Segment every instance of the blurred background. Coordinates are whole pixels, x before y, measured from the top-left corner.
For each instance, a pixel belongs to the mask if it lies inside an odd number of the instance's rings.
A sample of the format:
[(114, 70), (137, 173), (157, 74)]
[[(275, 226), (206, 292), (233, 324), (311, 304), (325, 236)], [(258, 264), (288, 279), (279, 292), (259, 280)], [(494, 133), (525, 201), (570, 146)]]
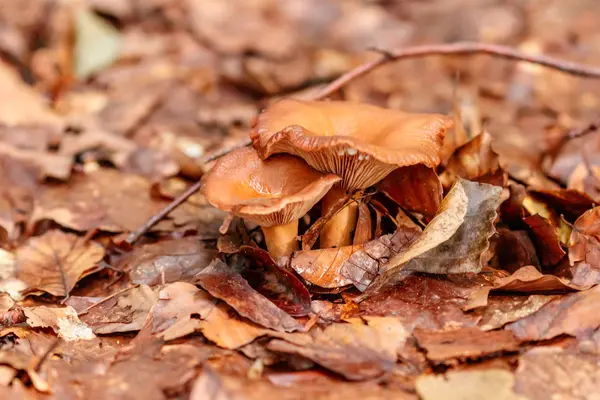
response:
[[(17, 0), (0, 0), (0, 140), (3, 146), (62, 157), (76, 157), (79, 162), (104, 162), (155, 179), (180, 173), (192, 179), (201, 176), (200, 157), (245, 139), (252, 118), (267, 99), (298, 94), (331, 80), (363, 62), (379, 55), (368, 48), (393, 49), (412, 45), (472, 41), (509, 45), (529, 53), (543, 53), (583, 63), (600, 65), (600, 2), (593, 0), (417, 0)], [(494, 146), (504, 157), (511, 175), (529, 183), (552, 186), (541, 170), (565, 184), (582, 159), (581, 150), (584, 139), (590, 160), (600, 162), (595, 134), (569, 143), (555, 159), (544, 157), (569, 130), (584, 127), (600, 117), (600, 81), (578, 78), (547, 69), (484, 56), (444, 57), (407, 60), (386, 66), (344, 88), (335, 97), (413, 111), (449, 113), (459, 107), (466, 128), (474, 133), (486, 128), (496, 139)], [(61, 179), (61, 173), (53, 163), (46, 175)]]

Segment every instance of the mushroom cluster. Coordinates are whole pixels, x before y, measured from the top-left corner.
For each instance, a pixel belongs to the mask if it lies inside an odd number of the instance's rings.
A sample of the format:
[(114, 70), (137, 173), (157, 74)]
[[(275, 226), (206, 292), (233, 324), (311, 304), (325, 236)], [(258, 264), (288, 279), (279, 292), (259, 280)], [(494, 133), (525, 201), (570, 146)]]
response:
[[(257, 118), (250, 133), (253, 147), (237, 150), (219, 159), (203, 179), (202, 191), (211, 205), (258, 224), (262, 227), (268, 251), (275, 260), (282, 256), (288, 256), (297, 249), (298, 220), (321, 200), (322, 215), (326, 215), (340, 200), (376, 184), (396, 168), (419, 164), (434, 168), (440, 161), (440, 152), (445, 133), (452, 125), (452, 119), (442, 115), (432, 114), (414, 114), (351, 102), (304, 101), (284, 99), (265, 109)], [(339, 247), (351, 244), (357, 217), (356, 202), (350, 201), (324, 225), (320, 235), (320, 248)]]

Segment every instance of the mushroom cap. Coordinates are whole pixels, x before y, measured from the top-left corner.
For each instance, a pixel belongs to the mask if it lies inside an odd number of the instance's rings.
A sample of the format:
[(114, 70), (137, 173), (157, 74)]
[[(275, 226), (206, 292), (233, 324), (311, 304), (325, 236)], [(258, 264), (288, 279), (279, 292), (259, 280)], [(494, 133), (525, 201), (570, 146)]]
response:
[(300, 158), (285, 154), (277, 155), (263, 161), (253, 148), (247, 147), (235, 150), (219, 159), (212, 168), (203, 178), (201, 190), (209, 203), (215, 207), (256, 223), (263, 226), (283, 225), (298, 219), (307, 213), (329, 190), (333, 185), (342, 179), (336, 175), (324, 173), (314, 170)]
[(283, 99), (267, 108), (257, 117), (250, 135), (254, 147), (263, 159), (278, 153), (288, 153), (302, 157), (306, 162), (319, 171), (334, 173), (342, 177), (342, 185), (348, 190), (362, 189), (378, 182), (397, 167), (421, 164), (432, 167), (440, 163), (440, 152), (446, 131), (453, 126), (452, 118), (438, 114), (416, 114), (382, 108), (366, 104), (348, 102), (306, 101)]

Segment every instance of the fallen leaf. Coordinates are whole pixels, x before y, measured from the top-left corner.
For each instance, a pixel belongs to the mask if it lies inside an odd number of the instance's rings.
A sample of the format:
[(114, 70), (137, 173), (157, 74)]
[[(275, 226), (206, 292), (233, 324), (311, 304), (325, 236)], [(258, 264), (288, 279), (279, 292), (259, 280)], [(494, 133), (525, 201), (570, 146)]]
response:
[(195, 276), (196, 283), (198, 283), (213, 296), (224, 301), (234, 309), (241, 315), (262, 326), (278, 331), (292, 331), (302, 329), (301, 325), (293, 318), (252, 288), (242, 276), (220, 260), (216, 259), (207, 267)]
[(516, 339), (510, 331), (483, 331), (478, 328), (472, 327), (448, 331), (433, 331), (415, 330), (414, 335), (420, 348), (425, 350), (427, 359), (438, 364), (456, 362), (457, 359), (462, 360), (471, 360), (505, 352), (513, 352), (518, 351), (520, 342)]
[(575, 190), (586, 194), (596, 202), (600, 201), (600, 188), (598, 184), (600, 177), (600, 167), (593, 165), (589, 169), (583, 162), (576, 167), (568, 178), (567, 187), (569, 189)]
[(583, 288), (571, 284), (567, 279), (548, 274), (543, 274), (535, 266), (525, 266), (516, 271), (511, 275), (507, 277), (497, 277), (493, 283), (493, 290), (520, 293), (539, 293), (561, 291), (582, 290)]
[(520, 357), (518, 369), (515, 373), (516, 378), (513, 390), (531, 400), (563, 399), (596, 399), (600, 390), (600, 371), (598, 366), (600, 362), (600, 357), (594, 355), (576, 354), (567, 350), (551, 347), (543, 347), (530, 350)]
[(372, 240), (372, 222), (371, 215), (369, 207), (365, 202), (359, 204), (358, 209), (358, 217), (355, 230), (353, 242), (354, 245), (361, 245), (371, 240)]
[(481, 314), (481, 319), (478, 324), (478, 328), (484, 331), (488, 331), (500, 328), (507, 324), (524, 318), (534, 313), (550, 301), (554, 300), (559, 296), (547, 295), (533, 295), (529, 296), (492, 296), (488, 299), (488, 303), (483, 309), (477, 310)]
[(500, 206), (500, 215), (503, 222), (516, 226), (520, 226), (525, 215), (523, 204), (525, 198), (528, 193), (523, 185), (513, 183), (508, 186), (509, 196)]
[(325, 288), (336, 288), (345, 286), (353, 283), (351, 279), (345, 278), (342, 274), (342, 269), (351, 256), (358, 251), (364, 250), (365, 246), (359, 245), (353, 245), (334, 248), (298, 251), (293, 254), (289, 265), (303, 278), (310, 283)]
[(473, 181), (504, 187), (507, 181), (507, 174), (501, 168), (498, 154), (492, 150), (492, 138), (490, 134), (484, 131), (454, 151), (448, 162), (444, 171), (440, 177), (445, 187), (450, 187), (460, 178)]
[(87, 9), (82, 9), (75, 15), (75, 37), (74, 60), (74, 72), (77, 77), (82, 80), (110, 65), (117, 59), (120, 51), (120, 36), (118, 31), (103, 19)]
[(110, 169), (101, 169), (92, 173), (73, 176), (68, 184), (48, 185), (36, 199), (35, 209), (31, 218), (32, 224), (47, 218), (63, 226), (79, 231), (87, 231), (91, 229), (99, 229), (111, 232), (132, 231), (136, 229), (168, 203), (151, 199), (150, 194), (150, 182), (139, 176), (126, 174)]
[(569, 242), (569, 249), (568, 253), (570, 264), (573, 266), (579, 263), (583, 263), (587, 264), (594, 269), (600, 270), (600, 207), (595, 207), (585, 213), (575, 221), (571, 234)]
[(527, 397), (522, 396), (513, 392), (513, 386), (515, 382), (515, 377), (511, 372), (500, 369), (488, 369), (486, 370), (458, 371), (450, 372), (444, 375), (424, 375), (417, 378), (416, 385), (417, 392), (422, 400), (436, 400), (441, 399), (454, 400), (479, 399), (485, 393), (485, 398), (491, 400), (527, 400)]
[(261, 336), (275, 333), (242, 318), (236, 318), (235, 313), (228, 306), (214, 298), (209, 294), (188, 283), (182, 282), (175, 282), (161, 290), (158, 301), (152, 312), (152, 332), (165, 340), (173, 340), (191, 334), (196, 331), (202, 332), (205, 337), (221, 347), (229, 349), (236, 349), (249, 343)]
[(146, 285), (141, 285), (132, 288), (98, 304), (93, 307), (86, 313), (80, 315), (80, 319), (92, 328), (93, 332), (97, 334), (107, 334), (119, 332), (124, 332), (137, 331), (141, 329), (152, 307), (158, 299), (158, 295), (153, 289)]
[(26, 317), (26, 324), (33, 328), (52, 328), (59, 337), (66, 341), (90, 340), (96, 337), (90, 328), (78, 318), (77, 313), (72, 307), (54, 307), (40, 306), (38, 307), (24, 307), (23, 311)]
[(555, 209), (561, 214), (563, 214), (571, 221), (575, 220), (588, 210), (594, 207), (597, 203), (590, 197), (586, 194), (577, 190), (569, 189), (561, 189), (559, 190), (533, 190), (529, 192), (544, 201), (551, 207)]
[(284, 268), (280, 268), (273, 260), (267, 251), (255, 246), (244, 245), (239, 248), (241, 254), (245, 255), (250, 264), (241, 273), (243, 278), (247, 280), (251, 287), (267, 298), (282, 310), (295, 317), (307, 315), (310, 311), (310, 294), (307, 288), (297, 276)]
[(491, 247), (494, 256), (490, 261), (490, 265), (498, 269), (502, 269), (512, 273), (522, 267), (531, 265), (539, 268), (539, 263), (535, 247), (526, 231), (516, 231), (503, 228), (497, 230), (497, 236), (493, 237)]
[(430, 218), (434, 216), (438, 210), (442, 201), (443, 191), (441, 183), (437, 175), (434, 170), (421, 164), (396, 169), (380, 182), (379, 189), (404, 209), (410, 212), (415, 212)]
[(79, 280), (98, 269), (97, 263), (104, 257), (104, 248), (92, 241), (85, 241), (74, 234), (66, 233), (59, 230), (52, 230), (38, 237), (34, 237), (28, 240), (24, 247), (19, 248), (16, 254), (17, 277), (29, 285), (29, 291), (38, 290), (44, 291), (55, 296), (68, 296)]
[(450, 191), (442, 203), (436, 217), (428, 224), (420, 237), (405, 251), (391, 258), (384, 268), (384, 272), (376, 278), (364, 294), (371, 295), (385, 286), (393, 284), (403, 271), (414, 271), (443, 274), (452, 273), (479, 272), (482, 267), (482, 256), (489, 246), (489, 239), (495, 232), (494, 222), (497, 216), (496, 210), (500, 204), (501, 188), (491, 185), (467, 181), (459, 180)]
[(524, 218), (523, 220), (528, 226), (532, 233), (542, 265), (549, 267), (557, 264), (567, 253), (562, 249), (560, 239), (557, 231), (547, 219), (537, 214)]
[(531, 341), (550, 339), (560, 335), (580, 336), (594, 330), (600, 326), (600, 316), (595, 310), (600, 298), (600, 285), (588, 290), (571, 294), (550, 302), (545, 305), (532, 315), (507, 325), (506, 329), (512, 331), (520, 340)]
[(342, 375), (348, 380), (362, 380), (376, 378), (391, 370), (396, 362), (398, 348), (405, 341), (407, 334), (402, 324), (390, 318), (387, 324), (377, 324), (370, 326), (361, 323), (353, 324), (340, 323), (331, 325), (323, 329), (315, 328), (310, 331), (312, 341), (304, 345), (282, 340), (272, 340), (267, 347), (270, 351), (296, 354), (309, 359), (332, 371)]
[(156, 285), (180, 281), (191, 282), (196, 274), (206, 267), (217, 255), (217, 251), (207, 248), (197, 237), (187, 237), (182, 239), (166, 240), (137, 247), (120, 262), (129, 268), (129, 275), (132, 282), (138, 284)]
[(19, 162), (33, 165), (37, 170), (37, 177), (40, 181), (47, 177), (54, 178), (60, 180), (66, 180), (70, 177), (73, 164), (73, 158), (45, 152), (41, 152), (17, 148), (5, 143), (0, 142), (0, 156), (18, 161)]
[[(361, 248), (353, 252), (348, 258), (343, 260), (338, 269), (331, 272), (330, 276), (345, 284), (352, 284), (360, 290), (365, 290), (370, 283), (377, 277), (388, 259), (393, 256), (401, 253), (420, 237), (422, 229), (411, 221), (399, 225), (394, 233), (381, 236), (367, 243)], [(323, 275), (323, 269), (318, 267), (314, 272), (317, 276)], [(329, 265), (323, 264), (329, 270)], [(316, 254), (321, 250), (315, 250)], [(303, 275), (306, 279), (311, 280)], [(297, 272), (301, 273), (295, 268)], [(321, 261), (319, 256), (318, 260)]]

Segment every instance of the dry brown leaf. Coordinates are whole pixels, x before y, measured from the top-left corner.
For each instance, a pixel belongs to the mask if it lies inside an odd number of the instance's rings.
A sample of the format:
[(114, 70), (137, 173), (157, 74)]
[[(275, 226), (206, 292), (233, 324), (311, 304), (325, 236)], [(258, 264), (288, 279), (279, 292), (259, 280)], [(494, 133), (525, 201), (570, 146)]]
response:
[(216, 259), (207, 267), (196, 275), (195, 280), (199, 284), (213, 296), (224, 301), (239, 313), (239, 314), (264, 327), (278, 331), (285, 331), (289, 332), (303, 328), (297, 321), (284, 311), (279, 308), (258, 292), (252, 288), (244, 278), (230, 267), (218, 259)]
[(354, 234), (353, 245), (362, 245), (373, 239), (372, 232), (372, 224), (373, 226), (370, 210), (368, 205), (364, 202), (359, 204), (358, 209), (358, 217)]
[(492, 400), (527, 400), (527, 398), (513, 392), (513, 386), (515, 382), (515, 378), (511, 372), (501, 369), (488, 369), (486, 370), (458, 371), (448, 373), (444, 375), (425, 375), (421, 376), (417, 379), (416, 386), (417, 392), (422, 400), (437, 400), (441, 399), (454, 400), (479, 399), (483, 396), (487, 399)]
[(74, 234), (66, 233), (59, 230), (52, 230), (40, 236), (29, 239), (23, 247), (19, 248), (16, 254), (17, 277), (28, 284), (29, 291), (40, 290), (56, 296), (67, 296), (75, 286), (77, 282), (85, 276), (97, 270), (97, 263), (105, 256), (103, 247), (92, 241), (85, 241)]
[(272, 332), (256, 325), (251, 322), (241, 318), (236, 318), (233, 311), (223, 303), (219, 303), (215, 298), (191, 284), (183, 282), (175, 282), (161, 290), (158, 301), (152, 312), (152, 331), (165, 340), (171, 340), (186, 336), (196, 331), (202, 332), (205, 337), (220, 346), (229, 349), (236, 349), (253, 341), (259, 337)]
[(589, 170), (585, 163), (580, 163), (575, 169), (569, 177), (567, 185), (567, 188), (581, 192), (586, 194), (596, 202), (600, 201), (600, 188), (599, 184), (600, 180), (600, 167), (593, 164)]
[(496, 212), (501, 200), (501, 188), (491, 185), (467, 181), (459, 180), (453, 187), (444, 200), (437, 215), (427, 226), (420, 237), (405, 251), (391, 258), (384, 267), (384, 271), (368, 288), (366, 294), (371, 295), (383, 287), (394, 283), (404, 271), (413, 271), (444, 274), (451, 273), (478, 272), (482, 269), (482, 256), (489, 246), (489, 239), (495, 232), (494, 222), (497, 216)]
[(491, 296), (488, 300), (488, 304), (482, 310), (477, 310), (481, 316), (478, 326), (481, 330), (487, 331), (500, 328), (511, 322), (517, 321), (534, 313), (550, 301), (554, 300), (559, 296), (547, 295), (533, 295), (529, 296)]
[(490, 265), (498, 269), (502, 269), (512, 273), (522, 267), (529, 265), (539, 267), (539, 263), (535, 247), (526, 231), (516, 231), (503, 228), (499, 228), (496, 236), (492, 238), (491, 249), (494, 257), (490, 260)]
[(48, 177), (62, 180), (66, 180), (70, 178), (73, 164), (73, 158), (45, 152), (41, 152), (17, 148), (5, 143), (0, 142), (0, 156), (11, 158), (23, 163), (29, 163), (35, 166), (38, 170), (38, 179), (42, 179)]
[(545, 218), (537, 214), (524, 218), (523, 220), (531, 230), (538, 252), (542, 265), (549, 267), (555, 265), (560, 262), (566, 253), (562, 248), (560, 238), (557, 229)]
[(427, 358), (431, 361), (438, 364), (443, 363), (450, 363), (458, 359), (463, 360), (475, 359), (495, 354), (506, 352), (514, 352), (518, 350), (520, 342), (516, 339), (510, 331), (494, 331), (486, 332), (474, 327), (467, 327), (462, 329), (447, 331), (430, 331), (416, 330), (414, 334), (420, 348), (425, 349)]
[(153, 289), (146, 285), (142, 285), (132, 288), (106, 300), (99, 304), (94, 306), (87, 312), (80, 314), (80, 319), (88, 325), (97, 334), (107, 334), (111, 333), (137, 331), (141, 329), (151, 309), (158, 299), (158, 295)]
[(440, 177), (445, 187), (449, 187), (455, 183), (457, 179), (462, 178), (467, 180), (490, 184), (502, 187), (506, 185), (507, 179), (507, 174), (501, 168), (498, 154), (492, 150), (492, 138), (489, 133), (483, 132), (454, 151), (448, 162), (445, 170)]
[(403, 208), (408, 211), (418, 213), (430, 218), (434, 216), (438, 210), (442, 201), (443, 191), (441, 183), (437, 175), (434, 170), (421, 164), (412, 166), (399, 168), (395, 170), (380, 182), (379, 189)]
[(520, 357), (518, 369), (515, 373), (516, 379), (514, 386), (514, 390), (532, 400), (563, 399), (597, 399), (600, 392), (600, 371), (599, 367), (600, 357), (595, 355), (576, 354), (570, 351), (552, 347), (541, 347), (529, 351)]
[(520, 340), (531, 341), (550, 339), (560, 335), (578, 336), (588, 334), (600, 326), (600, 314), (595, 310), (600, 299), (600, 285), (588, 290), (568, 295), (548, 303), (533, 314), (525, 318), (510, 324), (505, 328), (512, 331)]
[(50, 219), (63, 226), (79, 231), (85, 231), (96, 228), (111, 232), (132, 231), (136, 229), (168, 203), (151, 199), (150, 194), (150, 182), (139, 176), (126, 174), (110, 169), (101, 169), (92, 173), (74, 176), (68, 184), (48, 186), (36, 199), (35, 209), (31, 218), (33, 223), (45, 219)]
[(217, 254), (216, 250), (208, 249), (197, 237), (187, 237), (182, 239), (167, 240), (137, 247), (121, 261), (129, 268), (129, 275), (132, 283), (154, 285), (180, 281), (192, 281), (195, 275), (211, 263)]
[(303, 278), (310, 283), (325, 288), (336, 288), (352, 284), (353, 281), (343, 276), (341, 272), (349, 258), (355, 253), (362, 250), (366, 246), (358, 245), (352, 245), (339, 248), (333, 248), (313, 250), (307, 250), (295, 252), (290, 261), (290, 266)]
[(569, 242), (569, 251), (568, 253), (570, 264), (574, 266), (580, 263), (588, 264), (593, 269), (600, 270), (600, 207), (596, 207), (584, 213), (584, 214), (577, 219), (573, 226)]
[(596, 203), (593, 199), (586, 194), (577, 190), (569, 189), (562, 189), (558, 190), (533, 190), (529, 193), (539, 198), (561, 214), (563, 214), (571, 221), (575, 220), (588, 210), (594, 207)]
[(389, 318), (383, 324), (380, 320), (370, 325), (365, 325), (361, 323), (348, 324), (340, 323), (331, 325), (324, 329), (314, 328), (310, 331), (312, 342), (305, 344), (300, 344), (287, 340), (272, 340), (267, 347), (271, 351), (296, 354), (307, 358), (330, 370), (342, 375), (349, 380), (362, 380), (376, 378), (391, 370), (396, 362), (398, 348), (406, 340), (407, 332), (403, 325), (394, 318)]
[(26, 324), (33, 328), (51, 328), (61, 338), (66, 341), (90, 340), (96, 337), (90, 328), (78, 318), (77, 313), (71, 306), (63, 307), (55, 307), (39, 306), (37, 307), (24, 307), (23, 311), (26, 317)]

